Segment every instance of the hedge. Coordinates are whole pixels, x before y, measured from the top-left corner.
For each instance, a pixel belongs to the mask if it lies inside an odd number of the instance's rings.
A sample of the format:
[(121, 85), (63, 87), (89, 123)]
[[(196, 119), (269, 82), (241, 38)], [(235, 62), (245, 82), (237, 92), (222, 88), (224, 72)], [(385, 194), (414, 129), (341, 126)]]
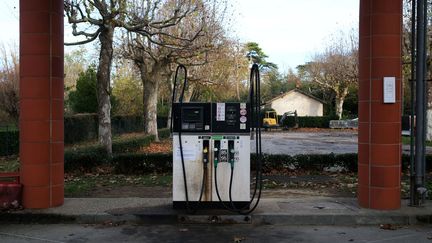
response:
[[(64, 118), (64, 140), (65, 144), (74, 144), (79, 142), (97, 140), (98, 132), (98, 122), (96, 114), (80, 114)], [(112, 135), (118, 135), (133, 132), (142, 132), (143, 128), (142, 117), (134, 116), (116, 116), (112, 118)], [(17, 154), (19, 153), (19, 131), (15, 128), (12, 129), (0, 130), (0, 156), (5, 156)], [(158, 117), (158, 127), (165, 128), (167, 123), (167, 118), (163, 117)], [(132, 144), (133, 144), (133, 141), (128, 141)], [(159, 130), (164, 132), (164, 129)]]
[(98, 119), (97, 114), (80, 114), (72, 116), (64, 117), (64, 140), (65, 144), (72, 144), (84, 141), (96, 140), (98, 136)]
[[(96, 140), (98, 135), (98, 114), (76, 114), (78, 115), (69, 116), (64, 118), (64, 126), (65, 134), (64, 140), (65, 144), (72, 144), (84, 141)], [(143, 132), (143, 116), (113, 116), (111, 120), (112, 135), (118, 135), (126, 133), (137, 132)], [(167, 117), (158, 117), (157, 123), (159, 128), (165, 128), (167, 124)]]
[[(71, 172), (76, 170), (80, 170), (89, 171), (101, 165), (110, 163), (112, 159), (108, 157), (102, 145), (97, 144), (89, 145), (65, 149), (64, 156), (64, 167), (66, 172)], [(146, 146), (155, 140), (153, 135), (142, 135), (133, 137), (113, 140), (112, 146), (114, 157), (118, 154), (134, 152), (140, 148)], [(169, 137), (170, 133), (169, 129), (159, 129), (159, 136), (161, 139)]]
[[(267, 154), (263, 155), (263, 173), (268, 173), (276, 171), (282, 172), (288, 169), (301, 170), (316, 171), (320, 172), (327, 167), (339, 166), (343, 167), (350, 172), (357, 172), (357, 154), (353, 153), (347, 154), (334, 154), (329, 154), (295, 155), (294, 156), (286, 155), (273, 155)], [(156, 154), (143, 154), (121, 154), (114, 157), (112, 163), (115, 173), (124, 174), (141, 174), (157, 172), (158, 173), (168, 173), (172, 172), (172, 153)], [(406, 171), (409, 167), (409, 155), (402, 155), (402, 169)], [(427, 171), (432, 171), (432, 155), (427, 155)], [(252, 154), (251, 161), (252, 169), (255, 169), (256, 155)]]
[[(300, 117), (299, 115), (298, 120), (298, 127), (301, 128), (329, 128), (329, 127), (330, 120), (334, 120), (338, 118), (337, 117), (331, 116), (324, 116), (320, 117), (308, 116)], [(295, 117), (293, 116), (289, 116), (288, 118), (287, 116), (282, 125), (282, 126), (286, 128), (291, 128), (295, 126)]]
[[(340, 166), (345, 168), (349, 171), (357, 171), (357, 154), (335, 154), (331, 153), (329, 154), (312, 154), (286, 155), (276, 155), (264, 154), (263, 159), (262, 168), (264, 173), (268, 173), (274, 171), (283, 171), (289, 168), (295, 168), (295, 170), (316, 170), (321, 171), (327, 167)], [(253, 169), (255, 166), (255, 162), (257, 158), (255, 153), (253, 154), (251, 159)]]
[(4, 131), (0, 131), (0, 156), (6, 156), (16, 154), (18, 154), (19, 150), (19, 132), (16, 130), (6, 130)]
[[(296, 155), (292, 156), (288, 155), (273, 155), (265, 154), (263, 157), (263, 172), (268, 173), (274, 171), (282, 171), (293, 166), (294, 166), (296, 170), (317, 170), (322, 171), (325, 167), (338, 166), (343, 166), (349, 171), (357, 171), (357, 154), (343, 154), (337, 155), (333, 154), (317, 155)], [(123, 154), (113, 157), (113, 164), (116, 173), (123, 174), (138, 174), (155, 172), (164, 173), (172, 172), (172, 156), (171, 152), (166, 154)], [(252, 169), (255, 169), (256, 155), (253, 153), (251, 159)]]

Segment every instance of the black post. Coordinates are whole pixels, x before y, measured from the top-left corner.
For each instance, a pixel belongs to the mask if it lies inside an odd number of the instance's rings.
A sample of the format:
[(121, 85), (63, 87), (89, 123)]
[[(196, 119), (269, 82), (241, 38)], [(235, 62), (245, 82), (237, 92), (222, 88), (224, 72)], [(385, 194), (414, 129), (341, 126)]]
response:
[(415, 206), (413, 205), (418, 205), (418, 201), (416, 196), (415, 175), (415, 153), (414, 148), (415, 150), (414, 141), (415, 143), (414, 137), (415, 121), (414, 116), (415, 118), (415, 101), (416, 103), (415, 94), (415, 80), (416, 50), (416, 0), (412, 0), (412, 4), (411, 31), (411, 77), (410, 88), (411, 102), (410, 107), (411, 105), (410, 114), (410, 205)]
[(417, 52), (416, 65), (416, 119), (415, 158), (415, 191), (418, 198), (419, 189), (424, 189), (425, 143), (425, 82), (425, 72), (426, 52), (425, 48), (426, 40), (426, 27), (425, 29), (426, 21), (425, 22), (426, 16), (425, 12), (426, 8), (426, 0), (418, 0), (417, 9), (417, 47), (416, 54)]
[(424, 108), (423, 106), (424, 114), (424, 128), (423, 126), (424, 132), (423, 149), (422, 166), (422, 170), (421, 174), (422, 178), (422, 187), (421, 189), (425, 192), (426, 192), (425, 185), (426, 169), (425, 171), (426, 165), (426, 139), (428, 119), (427, 117), (428, 97), (428, 83), (427, 72), (428, 53), (427, 49), (428, 43), (427, 44), (428, 26), (428, 0), (423, 0), (425, 1), (424, 6), (424, 27), (423, 25), (424, 33), (424, 60), (423, 64), (424, 86)]

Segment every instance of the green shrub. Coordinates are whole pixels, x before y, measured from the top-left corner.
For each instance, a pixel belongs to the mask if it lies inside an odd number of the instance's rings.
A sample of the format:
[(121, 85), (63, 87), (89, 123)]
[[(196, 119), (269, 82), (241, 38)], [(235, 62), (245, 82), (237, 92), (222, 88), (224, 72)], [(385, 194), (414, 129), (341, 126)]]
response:
[[(330, 120), (334, 120), (338, 118), (332, 116), (314, 117), (310, 116), (312, 117), (304, 116), (306, 117), (298, 117), (298, 122), (299, 128), (329, 128), (329, 124)], [(283, 124), (281, 125), (284, 127), (291, 128), (289, 127), (294, 127), (295, 123), (295, 118), (294, 116), (290, 116), (285, 119)]]
[[(292, 155), (277, 155), (263, 154), (262, 169), (264, 173), (277, 172), (282, 172), (288, 169), (314, 171), (320, 172), (327, 167), (339, 166), (343, 167), (350, 172), (357, 172), (357, 163), (358, 159), (357, 154), (353, 153), (347, 154), (335, 154), (331, 153), (331, 154)], [(114, 168), (115, 173), (124, 174), (160, 173), (172, 173), (172, 153), (166, 153), (149, 154), (141, 153), (122, 153), (114, 156), (112, 160), (112, 165)], [(409, 155), (402, 155), (402, 169), (405, 170), (409, 168)], [(432, 167), (432, 155), (427, 155), (427, 171), (431, 171)], [(251, 165), (253, 170), (256, 169), (256, 162), (257, 158), (256, 154), (252, 154), (251, 159)], [(101, 158), (97, 158), (93, 161), (101, 160)]]
[(113, 154), (124, 153), (137, 151), (140, 147), (144, 147), (147, 146), (153, 141), (155, 137), (152, 135), (147, 135), (143, 136), (140, 136), (128, 138), (124, 138), (116, 140), (114, 140), (112, 144)]
[(97, 94), (97, 72), (95, 67), (96, 66), (92, 65), (84, 72), (79, 73), (79, 76), (76, 82), (76, 89), (70, 92), (69, 95), (68, 103), (72, 109), (76, 113), (92, 113), (97, 112), (98, 107)]
[[(349, 171), (353, 172), (357, 171), (357, 154), (312, 154), (286, 155), (276, 155), (264, 154), (262, 158), (262, 168), (264, 173), (268, 173), (274, 171), (282, 171), (288, 168), (294, 168), (297, 170), (317, 170), (322, 171), (325, 167), (340, 166), (345, 167)], [(257, 158), (256, 154), (252, 154), (251, 160), (252, 168), (255, 169), (256, 162)]]
[(90, 171), (101, 165), (106, 164), (111, 160), (107, 155), (103, 147), (99, 145), (92, 145), (90, 146), (75, 148), (66, 149), (64, 153), (64, 168), (65, 172), (70, 172), (79, 170), (80, 171)]
[[(317, 155), (297, 155), (293, 156), (287, 155), (272, 155), (266, 154), (263, 155), (262, 168), (264, 173), (267, 173), (275, 171), (283, 171), (294, 166), (295, 170), (299, 170), (322, 171), (325, 167), (338, 166), (344, 166), (348, 171), (357, 172), (357, 154), (345, 154), (337, 155), (333, 154)], [(117, 155), (113, 158), (113, 164), (116, 173), (127, 174), (137, 174), (154, 172), (163, 173), (170, 173), (172, 170), (172, 153), (158, 154), (134, 154), (128, 153)], [(252, 169), (255, 169), (255, 164), (258, 157), (252, 153), (251, 160)]]
[[(402, 157), (402, 169), (404, 170), (408, 170), (410, 165), (410, 155), (408, 154), (403, 154)], [(426, 154), (426, 168), (425, 168), (427, 172), (432, 172), (432, 154)]]
[[(98, 114), (76, 114), (78, 115), (69, 116), (64, 118), (64, 124), (65, 136), (64, 140), (65, 144), (73, 144), (85, 141), (97, 140), (98, 136)], [(111, 120), (112, 135), (117, 135), (134, 132), (143, 132), (143, 120), (142, 116), (113, 116)], [(166, 128), (167, 118), (165, 117), (158, 117), (158, 128)]]
[(98, 136), (98, 118), (97, 114), (77, 114), (77, 115), (66, 117), (64, 119), (64, 140), (65, 144), (72, 144), (84, 141), (96, 140)]
[(111, 118), (112, 134), (121, 134), (135, 132), (143, 132), (144, 130), (143, 120), (142, 116), (114, 116)]
[(6, 156), (11, 155), (18, 154), (19, 150), (19, 131), (17, 130), (3, 130), (5, 131), (0, 131), (0, 156)]
[[(91, 144), (93, 145), (88, 145), (70, 148), (65, 150), (65, 155), (64, 159), (66, 172), (71, 172), (76, 170), (89, 171), (95, 168), (100, 165), (108, 164), (111, 160), (107, 155), (102, 145), (96, 144)], [(154, 136), (148, 135), (139, 135), (141, 136), (136, 136), (113, 140), (113, 150), (114, 158), (117, 154), (135, 152), (141, 147), (147, 146), (154, 140)], [(169, 129), (159, 129), (159, 135), (161, 139), (169, 137), (170, 133)]]

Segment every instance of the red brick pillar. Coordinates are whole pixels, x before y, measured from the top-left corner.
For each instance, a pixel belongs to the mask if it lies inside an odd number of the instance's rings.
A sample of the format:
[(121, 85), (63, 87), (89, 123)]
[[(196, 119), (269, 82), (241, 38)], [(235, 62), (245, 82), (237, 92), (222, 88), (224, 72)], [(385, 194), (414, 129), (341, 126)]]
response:
[[(401, 140), (401, 75), (401, 43), (402, 21), (402, 0), (360, 0), (359, 81), (359, 100), (358, 173), (359, 182), (358, 191), (358, 199), (360, 206), (367, 208), (387, 210), (400, 208)], [(396, 96), (395, 103), (384, 103), (383, 77), (395, 77)]]
[(27, 208), (47, 208), (62, 205), (64, 200), (64, 148), (63, 141), (64, 137), (63, 126), (63, 59), (64, 55), (63, 44), (63, 0), (20, 0), (20, 118), (19, 122), (20, 134), (20, 143), (21, 179), (23, 186), (23, 205)]

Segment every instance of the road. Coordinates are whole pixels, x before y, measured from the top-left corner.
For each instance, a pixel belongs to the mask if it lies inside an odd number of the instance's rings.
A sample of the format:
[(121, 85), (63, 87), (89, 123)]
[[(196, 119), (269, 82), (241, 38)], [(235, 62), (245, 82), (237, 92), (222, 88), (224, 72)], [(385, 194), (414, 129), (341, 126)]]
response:
[[(286, 154), (290, 155), (301, 154), (325, 154), (334, 153), (338, 154), (347, 153), (357, 153), (357, 132), (349, 130), (322, 130), (324, 131), (308, 132), (292, 132), (280, 131), (262, 132), (262, 152), (268, 154)], [(251, 141), (251, 151), (255, 151), (255, 141)]]
[(167, 225), (145, 226), (122, 225), (118, 226), (96, 225), (91, 226), (85, 225), (0, 225), (0, 241), (5, 243), (14, 242), (69, 242), (73, 243), (96, 242), (202, 242), (208, 243), (213, 242), (337, 242), (389, 242), (396, 243), (403, 242), (430, 243), (432, 238), (432, 229), (425, 227), (404, 227), (393, 230), (384, 230), (379, 227), (342, 227), (320, 226), (261, 226), (239, 225)]
[[(326, 154), (333, 153), (337, 154), (352, 153), (357, 153), (358, 149), (358, 138), (356, 130), (327, 130), (319, 130), (312, 132), (278, 131), (262, 132), (262, 152), (268, 154), (285, 154), (289, 155), (304, 154)], [(403, 145), (403, 153), (409, 154), (409, 145)], [(251, 151), (255, 152), (255, 141), (251, 141)], [(432, 147), (427, 147), (427, 153), (432, 155)]]

